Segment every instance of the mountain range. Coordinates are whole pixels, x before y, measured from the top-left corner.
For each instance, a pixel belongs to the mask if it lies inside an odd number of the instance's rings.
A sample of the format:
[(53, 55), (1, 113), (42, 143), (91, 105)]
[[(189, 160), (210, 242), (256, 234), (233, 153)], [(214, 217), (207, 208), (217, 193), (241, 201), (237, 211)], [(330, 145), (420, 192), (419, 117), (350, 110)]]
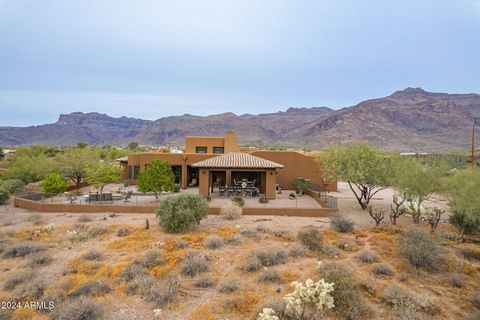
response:
[(98, 145), (104, 144), (125, 145), (134, 140), (142, 145), (182, 145), (184, 137), (188, 135), (222, 135), (228, 130), (234, 130), (241, 145), (278, 146), (300, 148), (315, 148), (349, 142), (366, 141), (379, 148), (402, 151), (441, 151), (470, 148), (472, 124), (476, 123), (480, 126), (480, 94), (453, 94), (428, 92), (420, 88), (407, 88), (386, 97), (364, 101), (354, 106), (336, 110), (325, 107), (301, 108), (290, 108), (285, 111), (254, 115), (250, 114), (236, 115), (231, 112), (206, 116), (185, 115), (164, 117), (154, 121), (125, 117), (115, 118), (105, 114), (76, 112), (68, 114), (61, 114), (56, 123), (25, 127), (0, 127), (0, 145), (12, 146), (38, 144), (57, 145), (71, 145), (81, 141)]

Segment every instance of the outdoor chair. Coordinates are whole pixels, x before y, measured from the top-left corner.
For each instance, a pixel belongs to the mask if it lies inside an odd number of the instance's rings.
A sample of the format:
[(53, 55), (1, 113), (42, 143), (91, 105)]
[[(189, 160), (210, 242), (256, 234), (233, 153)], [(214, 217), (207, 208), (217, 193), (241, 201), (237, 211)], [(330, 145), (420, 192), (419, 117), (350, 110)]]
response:
[(219, 189), (220, 196), (224, 196), (226, 194), (227, 188), (224, 186), (220, 186)]
[(66, 197), (68, 202), (69, 201), (70, 203), (74, 203), (76, 200), (76, 195), (69, 192), (65, 192), (64, 194)]

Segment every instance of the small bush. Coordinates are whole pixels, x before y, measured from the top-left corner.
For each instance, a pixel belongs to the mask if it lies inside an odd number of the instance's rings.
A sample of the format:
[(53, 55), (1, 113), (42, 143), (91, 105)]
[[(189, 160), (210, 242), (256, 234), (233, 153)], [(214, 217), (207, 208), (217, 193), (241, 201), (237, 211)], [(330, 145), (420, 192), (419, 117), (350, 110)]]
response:
[(27, 265), (30, 267), (34, 268), (35, 267), (42, 266), (50, 264), (53, 260), (53, 259), (51, 256), (46, 253), (45, 253), (42, 252), (31, 255)]
[(242, 269), (247, 272), (254, 272), (259, 270), (262, 268), (262, 264), (259, 259), (255, 256), (251, 256), (247, 257), (246, 261), (243, 266)]
[(338, 254), (338, 249), (331, 245), (324, 245), (321, 250), (322, 254), (328, 257), (333, 257), (338, 256), (339, 252)]
[(32, 280), (27, 283), (21, 283), (20, 285), (16, 286), (13, 295), (16, 300), (36, 299), (41, 297), (44, 293), (46, 286), (45, 282), (41, 279), (36, 279)]
[(240, 245), (242, 242), (242, 237), (243, 236), (236, 234), (227, 239), (226, 243), (230, 245)]
[(15, 191), (15, 189), (23, 187), (25, 184), (22, 180), (18, 179), (9, 179), (2, 181), (0, 184), (0, 188), (4, 189), (10, 193), (14, 193)]
[(169, 277), (159, 283), (157, 283), (149, 289), (147, 291), (145, 295), (147, 301), (154, 303), (157, 308), (162, 308), (166, 305), (171, 302), (176, 298), (178, 291), (178, 286), (176, 280)]
[(357, 245), (354, 241), (347, 239), (343, 240), (342, 240), (337, 243), (337, 247), (342, 250), (349, 251), (354, 251), (357, 249)]
[(208, 288), (213, 287), (215, 283), (211, 280), (207, 278), (203, 278), (194, 282), (194, 286), (200, 288)]
[(330, 225), (332, 229), (338, 232), (345, 233), (352, 232), (354, 228), (354, 222), (348, 219), (344, 216), (340, 214), (335, 214), (330, 216)]
[(451, 285), (456, 288), (462, 288), (464, 287), (466, 283), (466, 279), (464, 275), (455, 273), (451, 276), (450, 281)]
[(408, 292), (401, 288), (395, 285), (390, 285), (385, 288), (382, 298), (383, 302), (391, 306), (392, 306), (394, 314), (398, 315), (401, 319), (416, 319), (416, 312), (420, 311), (425, 312), (432, 314), (438, 313), (439, 309), (433, 300), (428, 297), (422, 296), (418, 296)]
[(118, 228), (116, 232), (117, 236), (122, 237), (127, 236), (131, 233), (129, 228), (125, 227), (121, 227), (119, 228)]
[(10, 196), (9, 192), (3, 188), (0, 187), (0, 205), (2, 205), (8, 203)]
[(470, 260), (476, 260), (480, 261), (480, 250), (475, 249), (471, 248), (463, 248), (459, 250), (459, 255), (464, 258)]
[(242, 207), (239, 206), (233, 203), (228, 203), (220, 209), (220, 213), (224, 219), (228, 220), (232, 220), (239, 219), (242, 215)]
[(370, 312), (361, 296), (359, 287), (356, 281), (350, 272), (340, 265), (333, 263), (331, 263), (324, 266), (320, 271), (320, 278), (323, 278), (327, 282), (334, 283), (334, 290), (331, 294), (334, 299), (335, 306), (334, 310), (340, 314), (344, 319), (367, 319)]
[(224, 243), (223, 239), (220, 237), (216, 235), (212, 235), (207, 238), (204, 245), (206, 248), (214, 250), (223, 247)]
[(289, 256), (292, 257), (299, 257), (304, 256), (307, 252), (305, 246), (297, 244), (296, 244), (292, 246), (292, 247), (289, 251)]
[(103, 281), (96, 280), (94, 281), (89, 281), (81, 285), (69, 295), (73, 297), (84, 296), (100, 296), (110, 292), (111, 291), (111, 287)]
[(206, 259), (197, 252), (192, 251), (187, 254), (183, 263), (182, 268), (181, 270), (182, 274), (187, 275), (192, 277), (200, 273), (207, 272), (209, 269)]
[(59, 304), (58, 308), (56, 307), (52, 315), (52, 319), (57, 320), (95, 320), (102, 319), (104, 314), (104, 310), (101, 304), (100, 304), (93, 299), (88, 297), (82, 297), (72, 300), (66, 300)]
[(188, 241), (187, 241), (183, 239), (179, 238), (180, 239), (176, 239), (175, 243), (175, 247), (178, 249), (183, 249), (188, 247), (189, 245)]
[(90, 216), (83, 214), (81, 215), (77, 218), (77, 222), (80, 223), (92, 222), (93, 220)]
[(380, 264), (382, 265), (378, 265), (373, 268), (372, 271), (375, 275), (384, 276), (391, 276), (393, 275), (393, 271), (386, 265), (384, 264)]
[(35, 253), (41, 252), (46, 250), (46, 247), (42, 244), (37, 243), (30, 241), (23, 241), (25, 242), (15, 243), (6, 247), (3, 255), (5, 258), (14, 257), (22, 257)]
[(375, 253), (369, 251), (365, 251), (358, 253), (357, 256), (356, 256), (358, 260), (364, 263), (370, 263), (368, 264), (375, 263), (376, 263), (380, 261), (378, 257)]
[(478, 309), (480, 309), (480, 292), (475, 292), (477, 293), (473, 294), (472, 299), (472, 305)]
[(259, 236), (256, 230), (251, 228), (247, 228), (240, 231), (240, 234), (243, 236), (247, 237), (251, 237), (255, 238), (259, 237)]
[(219, 292), (224, 293), (232, 293), (239, 290), (240, 286), (237, 280), (233, 279), (230, 279), (220, 283), (219, 288)]
[(36, 213), (32, 213), (28, 216), (27, 220), (33, 224), (34, 225), (40, 225), (45, 223), (45, 221), (42, 216), (41, 214)]
[(100, 252), (94, 249), (91, 249), (85, 253), (81, 256), (82, 259), (87, 260), (102, 260), (103, 258), (103, 254)]
[(243, 267), (244, 270), (248, 272), (258, 271), (262, 267), (267, 267), (274, 266), (280, 264), (286, 263), (288, 256), (288, 252), (284, 249), (280, 247), (269, 247), (271, 248), (260, 249), (256, 251), (249, 255), (246, 262)]
[(239, 207), (243, 207), (245, 203), (245, 201), (242, 197), (238, 196), (236, 196), (232, 198), (232, 203), (238, 206)]
[(144, 275), (148, 274), (144, 267), (136, 263), (131, 263), (133, 264), (128, 265), (122, 272), (119, 277), (119, 280), (128, 282), (131, 281), (138, 276)]
[(298, 232), (298, 238), (309, 250), (314, 251), (320, 250), (322, 245), (323, 237), (323, 236), (319, 230), (315, 228), (307, 228)]
[(410, 229), (404, 233), (400, 239), (400, 253), (402, 257), (406, 258), (413, 267), (418, 268), (434, 268), (439, 259), (440, 249), (438, 244), (436, 241), (431, 239), (427, 233), (419, 229)]
[(163, 255), (159, 250), (155, 249), (151, 249), (147, 250), (144, 257), (141, 261), (140, 263), (146, 268), (152, 268), (158, 266), (164, 265), (165, 263), (165, 259)]
[(140, 275), (135, 277), (135, 278), (128, 282), (125, 289), (126, 293), (131, 295), (136, 294), (145, 294), (151, 287), (155, 285), (156, 281), (155, 278), (148, 274), (144, 274)]
[(202, 219), (206, 217), (208, 213), (208, 203), (206, 199), (199, 195), (191, 194), (181, 194), (169, 197), (161, 202), (160, 206), (157, 212), (157, 216), (161, 227), (167, 232), (178, 232), (190, 230), (194, 225), (198, 225)]
[(283, 279), (279, 272), (275, 270), (271, 269), (268, 269), (263, 271), (259, 279), (261, 282), (274, 283), (279, 283), (283, 282)]
[(5, 282), (3, 286), (4, 291), (5, 290), (12, 290), (16, 287), (21, 284), (29, 281), (33, 278), (33, 274), (30, 272), (22, 272), (24, 273), (17, 274), (9, 277)]

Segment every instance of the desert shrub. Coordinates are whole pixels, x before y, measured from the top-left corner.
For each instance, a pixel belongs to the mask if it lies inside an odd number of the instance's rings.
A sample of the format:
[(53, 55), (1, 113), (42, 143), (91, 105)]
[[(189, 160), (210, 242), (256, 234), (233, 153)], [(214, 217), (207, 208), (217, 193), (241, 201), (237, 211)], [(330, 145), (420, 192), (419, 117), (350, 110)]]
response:
[(82, 223), (91, 222), (94, 220), (91, 217), (85, 214), (80, 215), (77, 219), (77, 222)]
[(353, 240), (345, 239), (344, 240), (340, 240), (337, 244), (337, 247), (340, 249), (347, 251), (355, 251), (357, 247), (357, 245)]
[(392, 307), (394, 313), (398, 316), (403, 319), (415, 319), (417, 312), (425, 312), (433, 315), (439, 311), (439, 307), (434, 303), (436, 302), (428, 297), (422, 296), (418, 296), (408, 292), (400, 287), (394, 285), (390, 285), (385, 288), (382, 297), (382, 301)]
[(0, 184), (0, 188), (1, 188), (11, 193), (15, 192), (15, 189), (23, 187), (25, 184), (22, 180), (18, 179), (9, 179), (2, 181)]
[(473, 294), (472, 299), (472, 305), (478, 309), (480, 309), (480, 292), (477, 292)]
[(480, 250), (475, 249), (471, 248), (463, 248), (458, 251), (459, 255), (464, 258), (470, 260), (476, 260), (480, 261)]
[(449, 231), (441, 231), (443, 232), (438, 232), (437, 234), (440, 239), (454, 241), (458, 241), (462, 237), (457, 233)]
[(207, 238), (204, 245), (206, 248), (214, 250), (214, 249), (218, 249), (222, 247), (223, 247), (224, 243), (223, 239), (220, 237), (216, 235), (212, 235)]
[(289, 256), (292, 257), (297, 257), (304, 256), (307, 252), (305, 246), (298, 244), (296, 244), (292, 246), (289, 251)]
[(161, 227), (167, 232), (179, 232), (188, 230), (194, 226), (199, 224), (201, 220), (207, 216), (208, 212), (208, 202), (202, 196), (193, 194), (181, 194), (179, 195), (171, 196), (161, 202), (160, 206), (157, 212), (157, 216)]
[(12, 290), (16, 287), (21, 284), (29, 281), (33, 278), (33, 274), (29, 271), (28, 271), (11, 276), (6, 280), (3, 286), (4, 291), (5, 290)]
[(281, 275), (277, 270), (271, 269), (266, 269), (268, 270), (264, 270), (260, 276), (259, 279), (261, 282), (274, 283), (279, 283), (283, 282), (283, 279)]
[(70, 296), (74, 297), (83, 296), (100, 296), (110, 292), (111, 291), (111, 287), (106, 283), (102, 281), (97, 280), (93, 280), (85, 283), (81, 285), (71, 293), (70, 292)]
[(227, 244), (232, 245), (240, 245), (242, 242), (242, 237), (243, 236), (237, 234), (233, 235), (229, 238), (226, 241)]
[(305, 229), (298, 232), (298, 238), (309, 250), (314, 251), (320, 250), (322, 245), (323, 237), (323, 236), (319, 230), (315, 228), (310, 228)]
[(259, 236), (257, 230), (250, 228), (246, 228), (248, 229), (242, 229), (240, 232), (241, 235), (246, 237), (250, 237), (257, 238)]
[(264, 267), (274, 266), (280, 264), (286, 263), (286, 262), (288, 258), (288, 252), (284, 249), (280, 247), (269, 247), (271, 248), (266, 248), (258, 250), (253, 254), (259, 259), (259, 260)]
[(242, 207), (241, 207), (237, 205), (232, 202), (225, 205), (220, 209), (220, 213), (224, 219), (229, 220), (233, 220), (238, 219), (241, 217), (242, 213)]
[(154, 303), (157, 308), (161, 308), (171, 302), (176, 298), (178, 291), (178, 286), (176, 280), (173, 278), (169, 277), (154, 285), (149, 289), (147, 291), (145, 295), (147, 301)]
[(224, 293), (231, 293), (239, 290), (240, 286), (238, 281), (234, 279), (230, 279), (223, 281), (219, 286), (219, 292)]
[(258, 258), (255, 256), (254, 255), (247, 257), (247, 258), (242, 268), (244, 271), (249, 272), (254, 272), (259, 270), (262, 268), (262, 264)]
[(34, 299), (38, 298), (42, 296), (46, 287), (45, 282), (41, 279), (34, 279), (27, 282), (23, 282), (19, 285), (16, 286), (13, 295), (15, 299), (19, 300)]
[[(297, 320), (298, 318), (294, 315), (292, 315), (286, 312), (286, 302), (282, 299), (283, 300), (278, 300), (274, 302), (270, 303), (266, 305), (266, 308), (273, 310), (276, 316), (281, 320)], [(261, 313), (260, 312), (260, 311), (256, 313), (257, 314)]]
[(245, 200), (243, 198), (239, 196), (236, 196), (232, 198), (231, 202), (239, 207), (243, 207), (245, 203)]
[(121, 227), (119, 228), (118, 228), (116, 232), (117, 236), (122, 237), (127, 236), (131, 233), (129, 228), (127, 227)]
[(376, 263), (380, 261), (378, 257), (375, 253), (368, 251), (362, 251), (356, 255), (356, 258), (360, 261), (364, 263)]
[(352, 232), (354, 228), (354, 222), (348, 219), (344, 216), (340, 214), (335, 214), (330, 216), (330, 225), (332, 229), (338, 232), (345, 233)]
[(41, 214), (37, 213), (32, 213), (28, 215), (27, 221), (28, 221), (32, 223), (34, 225), (40, 225), (44, 223), (45, 223), (45, 221), (42, 216)]
[(22, 257), (35, 253), (41, 252), (46, 250), (46, 247), (42, 244), (30, 241), (22, 241), (24, 242), (15, 243), (10, 245), (5, 248), (3, 256), (6, 258), (13, 257)]
[(207, 278), (203, 278), (194, 282), (194, 286), (198, 288), (209, 288), (214, 286), (216, 284), (213, 281)]
[(175, 247), (178, 249), (183, 249), (189, 246), (189, 245), (188, 241), (187, 241), (183, 239), (179, 238), (180, 239), (176, 239), (175, 243)]
[(388, 266), (384, 264), (382, 264), (375, 266), (372, 270), (372, 271), (375, 275), (384, 276), (391, 276), (393, 275), (393, 271)]
[(144, 258), (140, 261), (141, 265), (145, 267), (146, 268), (152, 268), (158, 266), (164, 265), (165, 263), (165, 259), (163, 255), (159, 250), (155, 249), (150, 249), (146, 251)]
[(133, 280), (135, 277), (147, 274), (147, 272), (145, 268), (139, 264), (137, 263), (133, 263), (129, 265), (121, 272), (119, 276), (119, 280), (124, 281), (128, 281), (126, 282)]
[(156, 281), (155, 278), (148, 274), (144, 274), (137, 276), (127, 283), (126, 287), (125, 288), (126, 293), (131, 295), (136, 294), (144, 294), (150, 288), (155, 285)]
[(44, 252), (39, 252), (41, 253), (32, 254), (27, 264), (28, 266), (33, 268), (34, 267), (42, 266), (50, 264), (53, 260), (53, 258), (48, 254)]
[(91, 249), (89, 250), (81, 256), (82, 259), (87, 260), (102, 260), (103, 258), (103, 254), (100, 252), (94, 249)]
[(88, 238), (95, 238), (102, 235), (109, 233), (108, 227), (102, 226), (91, 225), (87, 227), (86, 234)]
[(418, 268), (434, 268), (439, 259), (440, 249), (438, 244), (435, 240), (431, 239), (427, 233), (419, 229), (409, 229), (401, 237), (399, 242), (400, 246), (400, 253), (402, 257), (406, 258), (413, 267)]
[(331, 295), (334, 299), (335, 308), (334, 310), (346, 319), (366, 319), (370, 312), (361, 296), (358, 284), (350, 272), (340, 265), (333, 263), (324, 265), (320, 272), (320, 278), (329, 283), (334, 283), (334, 291), (331, 292)]
[(207, 272), (209, 269), (208, 263), (207, 263), (206, 259), (197, 252), (193, 251), (190, 251), (186, 256), (183, 262), (182, 268), (181, 270), (182, 274), (187, 275), (192, 277), (200, 273)]
[(456, 288), (460, 288), (464, 287), (466, 283), (466, 279), (464, 275), (456, 273), (451, 276), (450, 281), (451, 285)]
[(9, 192), (3, 188), (0, 187), (0, 205), (6, 204), (9, 200), (10, 196)]
[(328, 257), (334, 257), (339, 255), (337, 248), (331, 245), (324, 245), (321, 250), (322, 254)]
[(52, 315), (52, 319), (57, 320), (95, 320), (102, 319), (104, 314), (104, 310), (102, 305), (92, 298), (88, 297), (80, 297), (76, 299), (67, 300), (60, 303), (58, 308), (56, 307)]

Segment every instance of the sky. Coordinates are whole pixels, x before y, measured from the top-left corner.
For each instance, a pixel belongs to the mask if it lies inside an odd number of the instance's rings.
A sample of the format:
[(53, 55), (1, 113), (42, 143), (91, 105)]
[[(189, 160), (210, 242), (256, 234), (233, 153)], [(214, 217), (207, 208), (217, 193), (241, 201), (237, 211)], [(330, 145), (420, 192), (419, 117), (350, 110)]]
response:
[(0, 0), (0, 126), (24, 126), (55, 122), (59, 114), (78, 111), (105, 113), (112, 116), (127, 116), (148, 119), (185, 114), (206, 115), (226, 112), (259, 114), (284, 110), (290, 107), (327, 106), (336, 109), (353, 105), (363, 100), (385, 96), (407, 87), (421, 87), (427, 91), (457, 93), (480, 93), (480, 0), (474, 0), (244, 0), (81, 0)]

